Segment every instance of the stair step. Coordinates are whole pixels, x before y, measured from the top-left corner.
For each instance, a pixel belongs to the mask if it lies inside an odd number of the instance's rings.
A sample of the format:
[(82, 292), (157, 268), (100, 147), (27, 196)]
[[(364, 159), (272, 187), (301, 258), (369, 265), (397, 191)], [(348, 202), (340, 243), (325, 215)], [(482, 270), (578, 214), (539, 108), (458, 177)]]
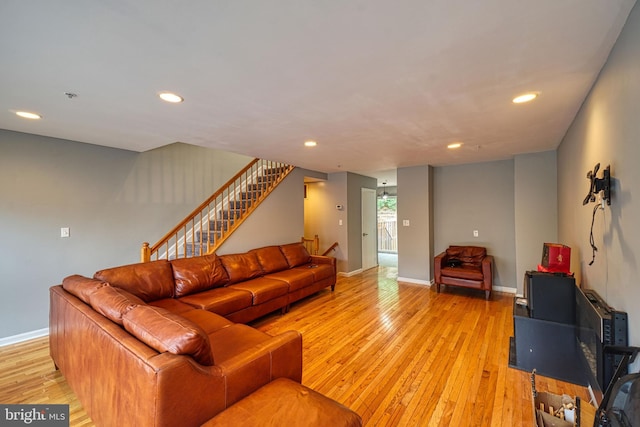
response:
[(221, 237), (222, 233), (222, 231), (213, 230), (209, 230), (207, 231), (200, 231), (196, 232), (196, 243), (203, 242), (215, 243), (215, 241)]
[(246, 210), (251, 204), (250, 201), (243, 200), (233, 201), (233, 200), (229, 202), (229, 209), (242, 209)]
[(187, 244), (186, 251), (186, 258), (190, 257), (204, 255), (206, 251), (206, 246), (205, 246), (201, 249), (199, 245), (192, 246), (191, 244)]
[(222, 210), (218, 212), (218, 219), (221, 220), (226, 220), (230, 219), (234, 220), (235, 219), (239, 219), (241, 215), (242, 210)]
[(214, 221), (210, 221), (209, 224), (209, 230), (214, 231), (227, 231), (231, 225), (233, 225), (234, 220), (216, 220)]

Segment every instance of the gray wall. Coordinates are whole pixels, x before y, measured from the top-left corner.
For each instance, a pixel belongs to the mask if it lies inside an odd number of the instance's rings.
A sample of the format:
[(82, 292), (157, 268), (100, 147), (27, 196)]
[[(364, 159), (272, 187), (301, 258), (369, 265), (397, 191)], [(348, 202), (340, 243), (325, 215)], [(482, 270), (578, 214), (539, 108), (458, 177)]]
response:
[(557, 158), (555, 150), (539, 153), (515, 156), (515, 180), (515, 228), (517, 293), (523, 295), (523, 278), (526, 271), (536, 270), (541, 260), (543, 244), (547, 242), (558, 242), (557, 214), (558, 210), (557, 185)]
[[(451, 244), (485, 246), (489, 254), (493, 255), (495, 263), (494, 286), (516, 288), (516, 258), (514, 196), (514, 160), (500, 161), (434, 168), (434, 244), (435, 254), (442, 252)], [(479, 230), (479, 238), (473, 238), (473, 230)]]
[[(433, 276), (432, 270), (433, 250), (433, 205), (432, 201), (433, 175), (433, 169), (427, 165), (414, 167), (401, 168), (397, 169), (397, 206), (398, 236), (398, 272), (399, 280), (428, 284)], [(409, 226), (402, 225), (405, 220), (409, 220)]]
[[(635, 5), (603, 69), (558, 150), (559, 218), (559, 235), (561, 240), (572, 247), (572, 268), (579, 283), (595, 290), (613, 307), (629, 314), (629, 337), (632, 345), (640, 346), (640, 216), (640, 198), (633, 192), (640, 187), (640, 122), (638, 114), (640, 110), (640, 7)], [(598, 161), (603, 168), (610, 163), (614, 183), (612, 204), (597, 212), (594, 227), (595, 244), (598, 248), (594, 264), (588, 265), (592, 258), (589, 236), (594, 204), (583, 206), (582, 202), (588, 191), (587, 171), (592, 170)]]
[[(138, 153), (46, 137), (0, 130), (0, 283), (0, 339), (43, 329), (48, 326), (48, 288), (71, 274), (92, 275), (97, 269), (138, 262), (141, 242), (146, 241), (153, 243), (250, 161), (249, 157), (182, 144), (175, 144), (143, 153)], [(302, 217), (302, 176), (295, 172), (282, 184), (287, 187), (259, 208), (260, 214), (270, 219), (270, 227), (259, 227), (249, 221), (245, 237), (230, 240), (225, 250), (244, 250), (265, 243), (275, 243), (279, 240), (298, 241), (303, 232)], [(71, 238), (60, 238), (60, 228), (69, 226), (71, 230)]]

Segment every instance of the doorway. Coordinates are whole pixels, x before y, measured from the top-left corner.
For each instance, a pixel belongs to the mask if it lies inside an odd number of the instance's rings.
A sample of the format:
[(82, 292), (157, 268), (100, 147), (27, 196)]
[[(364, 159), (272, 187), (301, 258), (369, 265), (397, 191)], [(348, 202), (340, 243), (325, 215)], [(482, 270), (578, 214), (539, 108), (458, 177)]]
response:
[(376, 215), (376, 190), (367, 188), (361, 188), (362, 236), (362, 271), (378, 266), (377, 251)]
[(377, 229), (378, 253), (379, 265), (388, 267), (397, 267), (398, 240), (397, 235), (397, 197), (388, 194), (385, 189), (382, 194), (377, 200)]

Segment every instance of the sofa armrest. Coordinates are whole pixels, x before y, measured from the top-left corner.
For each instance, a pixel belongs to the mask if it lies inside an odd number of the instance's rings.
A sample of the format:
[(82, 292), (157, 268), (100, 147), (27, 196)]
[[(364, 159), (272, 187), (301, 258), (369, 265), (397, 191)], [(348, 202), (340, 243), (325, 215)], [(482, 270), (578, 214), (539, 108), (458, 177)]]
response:
[(439, 254), (434, 258), (434, 280), (436, 284), (440, 283), (441, 279), (441, 270), (444, 266), (445, 265), (447, 256), (446, 257), (446, 252), (443, 252)]
[(336, 263), (336, 258), (327, 256), (313, 255), (311, 255), (311, 263), (314, 264), (330, 264), (334, 266), (335, 269)]
[(488, 255), (483, 258), (481, 265), (485, 287), (486, 289), (491, 290), (492, 286), (492, 281), (493, 275), (492, 277), (493, 263), (493, 256)]
[(247, 396), (276, 378), (285, 377), (297, 382), (301, 382), (302, 372), (302, 335), (296, 331), (287, 331), (281, 334), (274, 336), (269, 340), (244, 351), (216, 365), (226, 382), (226, 403), (227, 407)]

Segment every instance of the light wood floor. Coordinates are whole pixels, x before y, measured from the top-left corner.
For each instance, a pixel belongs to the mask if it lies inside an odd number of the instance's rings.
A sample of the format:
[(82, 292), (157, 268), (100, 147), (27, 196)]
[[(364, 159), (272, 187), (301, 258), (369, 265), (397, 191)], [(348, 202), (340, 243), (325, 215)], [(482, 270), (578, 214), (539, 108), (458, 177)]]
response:
[[(286, 315), (273, 314), (253, 323), (254, 327), (271, 334), (293, 329), (303, 333), (303, 384), (316, 390), (350, 407), (361, 415), (368, 426), (533, 426), (529, 373), (508, 368), (509, 337), (513, 334), (512, 295), (494, 293), (490, 301), (484, 301), (484, 293), (450, 288), (439, 294), (427, 287), (396, 282), (397, 269), (379, 267), (349, 278), (339, 278), (335, 293), (326, 290), (295, 304)], [(55, 371), (49, 356), (47, 338), (0, 348), (0, 403), (70, 403), (71, 426), (89, 426), (93, 425), (60, 373)], [(539, 390), (588, 397), (586, 388), (538, 376), (536, 382)]]

